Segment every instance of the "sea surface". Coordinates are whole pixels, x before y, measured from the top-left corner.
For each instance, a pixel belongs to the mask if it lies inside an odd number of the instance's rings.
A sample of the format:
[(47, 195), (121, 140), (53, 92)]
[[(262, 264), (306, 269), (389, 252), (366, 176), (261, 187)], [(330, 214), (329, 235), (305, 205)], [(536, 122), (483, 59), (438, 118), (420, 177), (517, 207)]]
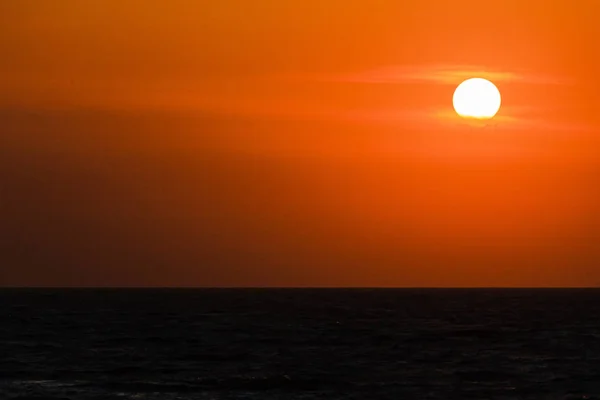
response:
[(535, 399), (600, 399), (600, 290), (584, 289), (203, 289), (1, 289), (0, 294), (0, 399), (161, 399)]

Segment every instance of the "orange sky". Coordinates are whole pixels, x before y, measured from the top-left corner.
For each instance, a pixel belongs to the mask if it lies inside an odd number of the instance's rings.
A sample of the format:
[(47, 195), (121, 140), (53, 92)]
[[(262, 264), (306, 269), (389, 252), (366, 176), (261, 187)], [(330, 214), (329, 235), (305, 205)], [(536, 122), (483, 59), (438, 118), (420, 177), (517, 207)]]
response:
[[(600, 3), (594, 0), (417, 1), (299, 0), (213, 1), (22, 0), (0, 4), (0, 285), (250, 286), (594, 286), (600, 284), (600, 190), (595, 182), (600, 169), (600, 77)], [(451, 104), (453, 89), (471, 75), (489, 78), (499, 87), (504, 102), (497, 117), (484, 126), (474, 125), (454, 115)]]

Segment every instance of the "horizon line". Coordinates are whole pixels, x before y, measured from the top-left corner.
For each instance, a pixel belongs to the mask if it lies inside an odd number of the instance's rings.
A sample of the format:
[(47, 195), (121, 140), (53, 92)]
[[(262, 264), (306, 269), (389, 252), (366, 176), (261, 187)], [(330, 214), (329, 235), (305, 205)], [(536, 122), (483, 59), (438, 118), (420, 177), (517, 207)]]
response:
[(140, 290), (170, 290), (174, 289), (189, 290), (226, 290), (262, 289), (267, 290), (272, 289), (279, 290), (283, 289), (296, 290), (368, 290), (376, 289), (391, 290), (439, 290), (500, 289), (532, 290), (563, 289), (600, 289), (600, 286), (16, 286), (0, 286), (0, 290), (11, 289), (61, 289), (84, 290), (88, 289), (129, 290), (133, 289)]

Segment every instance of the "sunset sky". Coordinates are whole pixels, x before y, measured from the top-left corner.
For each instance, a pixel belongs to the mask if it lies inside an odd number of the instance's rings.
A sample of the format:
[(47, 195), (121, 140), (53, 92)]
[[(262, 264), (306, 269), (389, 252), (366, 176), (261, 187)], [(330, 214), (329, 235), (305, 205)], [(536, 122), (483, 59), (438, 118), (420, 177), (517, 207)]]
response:
[[(600, 277), (600, 2), (595, 0), (507, 0), (491, 2), (476, 0), (224, 0), (220, 1), (74, 0), (0, 0), (0, 285), (49, 286), (599, 286)], [(452, 94), (459, 83), (472, 76), (492, 80), (502, 93), (502, 108), (493, 120), (475, 123), (457, 116), (452, 107)]]

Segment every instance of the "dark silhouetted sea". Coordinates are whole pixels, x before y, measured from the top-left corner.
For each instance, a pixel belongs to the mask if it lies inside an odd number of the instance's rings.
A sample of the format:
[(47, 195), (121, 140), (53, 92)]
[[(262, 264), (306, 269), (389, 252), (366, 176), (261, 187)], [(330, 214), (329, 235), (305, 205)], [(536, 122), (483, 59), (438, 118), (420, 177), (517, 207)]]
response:
[(99, 399), (332, 399), (600, 399), (600, 290), (584, 289), (557, 290), (499, 289), (134, 289), (4, 289), (0, 291), (0, 399)]

